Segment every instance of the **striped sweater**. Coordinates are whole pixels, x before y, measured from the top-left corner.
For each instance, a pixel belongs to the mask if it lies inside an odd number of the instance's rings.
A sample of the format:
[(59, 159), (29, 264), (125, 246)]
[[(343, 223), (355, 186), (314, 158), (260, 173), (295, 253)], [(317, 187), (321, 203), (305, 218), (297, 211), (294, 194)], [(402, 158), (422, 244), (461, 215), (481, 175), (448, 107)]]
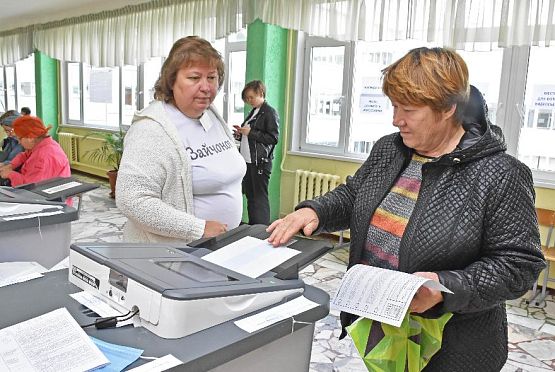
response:
[(408, 166), (399, 177), (390, 191), (378, 207), (371, 218), (366, 240), (365, 251), (363, 252), (362, 263), (383, 268), (398, 269), (400, 242), (417, 200), (422, 180), (422, 165), (432, 159), (414, 154)]

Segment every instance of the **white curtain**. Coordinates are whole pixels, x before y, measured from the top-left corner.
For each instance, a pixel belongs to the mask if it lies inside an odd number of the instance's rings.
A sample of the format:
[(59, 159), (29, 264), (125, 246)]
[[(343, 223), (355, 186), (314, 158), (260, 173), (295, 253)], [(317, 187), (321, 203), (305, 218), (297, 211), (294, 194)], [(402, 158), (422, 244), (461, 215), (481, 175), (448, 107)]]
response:
[(458, 49), (474, 50), (516, 46), (539, 45), (549, 46), (551, 41), (555, 39), (554, 9), (555, 0), (365, 0), (366, 16), (365, 35), (364, 39), (369, 41), (414, 39), (432, 42)]
[(7, 65), (28, 57), (33, 51), (32, 27), (27, 27), (7, 32), (0, 33), (0, 65)]
[(555, 0), (156, 0), (151, 2), (110, 11), (48, 23), (0, 33), (0, 64), (9, 64), (29, 56), (34, 47), (52, 57), (61, 60), (85, 62), (95, 66), (117, 66), (125, 64), (137, 65), (155, 56), (166, 56), (175, 40), (188, 35), (198, 35), (211, 41), (237, 31), (256, 19), (290, 29), (304, 31), (311, 35), (328, 37), (343, 41), (360, 40), (370, 41), (416, 39), (450, 47), (470, 50), (529, 45), (549, 45), (555, 38), (555, 26), (554, 22)]
[(260, 1), (252, 0), (247, 2), (244, 17), (247, 24), (259, 19), (266, 23), (274, 24), (284, 28), (303, 31), (311, 35), (327, 37), (343, 41), (364, 39), (365, 12), (364, 7), (364, 0), (264, 0)]
[(37, 49), (58, 60), (85, 62), (94, 66), (106, 66), (137, 65), (155, 56), (166, 56), (174, 42), (179, 38), (190, 35), (197, 35), (212, 41), (237, 31), (243, 27), (241, 20), (242, 0), (190, 0), (188, 1), (158, 1), (124, 8), (117, 11), (100, 13), (36, 26), (34, 34), (34, 42)]

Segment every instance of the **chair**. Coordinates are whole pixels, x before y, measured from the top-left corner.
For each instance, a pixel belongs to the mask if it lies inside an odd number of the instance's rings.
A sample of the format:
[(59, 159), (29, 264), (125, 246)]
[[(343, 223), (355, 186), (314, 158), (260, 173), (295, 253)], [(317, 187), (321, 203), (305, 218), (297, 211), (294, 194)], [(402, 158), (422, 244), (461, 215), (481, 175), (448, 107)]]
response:
[(538, 307), (544, 300), (546, 296), (547, 285), (548, 281), (555, 282), (555, 278), (549, 278), (551, 261), (555, 262), (555, 238), (553, 233), (555, 225), (555, 211), (541, 208), (536, 208), (538, 219), (538, 224), (541, 226), (547, 227), (547, 234), (543, 244), (542, 244), (541, 248), (547, 263), (547, 266), (544, 273), (541, 292), (537, 292), (537, 282), (534, 284), (532, 293), (528, 302), (532, 306)]

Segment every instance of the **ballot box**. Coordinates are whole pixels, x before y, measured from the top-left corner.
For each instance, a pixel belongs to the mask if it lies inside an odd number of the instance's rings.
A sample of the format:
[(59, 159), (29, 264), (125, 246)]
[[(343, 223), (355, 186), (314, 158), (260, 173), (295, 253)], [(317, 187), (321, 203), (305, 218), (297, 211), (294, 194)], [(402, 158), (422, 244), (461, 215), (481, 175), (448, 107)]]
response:
[(20, 187), (0, 187), (0, 262), (15, 261), (36, 261), (48, 269), (64, 258), (68, 256), (71, 239), (71, 222), (78, 219), (78, 209), (66, 204), (67, 198), (74, 197), (99, 186), (77, 181), (72, 178), (56, 178), (33, 184), (27, 184)]
[[(203, 240), (187, 246), (174, 244), (80, 243), (71, 246), (69, 269), (47, 273), (44, 277), (0, 289), (0, 301), (9, 305), (0, 308), (0, 329), (62, 307), (66, 307), (79, 324), (91, 323), (97, 316), (67, 295), (83, 289), (109, 301), (124, 312), (129, 307), (139, 311), (134, 322), (141, 327), (126, 326), (117, 328), (96, 329), (92, 327), (84, 329), (89, 335), (104, 341), (143, 349), (146, 356), (161, 357), (170, 353), (184, 363), (171, 370), (196, 371), (289, 371), (307, 371), (309, 367), (315, 322), (329, 314), (329, 296), (324, 291), (303, 283), (292, 268), (307, 265), (331, 248), (326, 242), (298, 238), (293, 244), (301, 253), (256, 278), (251, 278), (209, 262), (201, 262), (203, 257), (243, 237), (255, 235), (263, 239), (265, 226), (245, 226), (231, 231), (217, 240)], [(273, 317), (272, 310), (291, 304), (299, 300), (311, 300), (314, 306), (276, 321), (270, 321), (261, 328), (247, 331), (236, 323), (261, 313), (263, 319)], [(133, 368), (148, 361), (139, 359), (128, 368)], [(156, 318), (156, 314), (164, 314), (168, 309), (172, 315)], [(177, 262), (168, 269), (168, 261)], [(171, 333), (171, 325), (176, 329), (177, 334)], [(17, 297), (7, 303), (3, 299)], [(226, 316), (226, 312), (233, 312), (233, 317)], [(173, 323), (164, 329), (164, 322)]]

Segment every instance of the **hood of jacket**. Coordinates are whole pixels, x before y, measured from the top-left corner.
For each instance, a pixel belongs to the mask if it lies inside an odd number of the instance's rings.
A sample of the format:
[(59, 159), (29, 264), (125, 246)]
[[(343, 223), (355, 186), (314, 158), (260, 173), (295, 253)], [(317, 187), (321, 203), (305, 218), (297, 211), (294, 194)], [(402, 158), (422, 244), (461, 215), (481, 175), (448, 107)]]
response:
[[(461, 163), (471, 162), (493, 154), (506, 151), (507, 146), (501, 128), (491, 123), (487, 116), (488, 110), (484, 98), (477, 88), (471, 85), (469, 100), (462, 115), (462, 123), (465, 133), (461, 139), (455, 150), (438, 158), (435, 163), (445, 165), (453, 165)], [(408, 150), (402, 141), (400, 134), (396, 133), (396, 143)]]

